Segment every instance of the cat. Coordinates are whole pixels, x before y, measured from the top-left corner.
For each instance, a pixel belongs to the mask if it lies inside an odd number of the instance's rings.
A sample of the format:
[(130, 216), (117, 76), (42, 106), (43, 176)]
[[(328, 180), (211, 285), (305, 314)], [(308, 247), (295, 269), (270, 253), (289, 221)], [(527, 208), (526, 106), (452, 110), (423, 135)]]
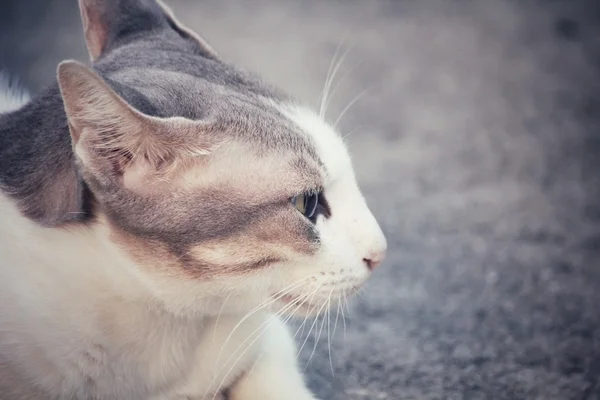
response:
[(284, 92), (225, 62), (205, 40), (178, 21), (166, 5), (156, 0), (78, 0), (91, 67), (72, 60), (58, 64), (57, 81), (32, 99), (0, 88), (0, 398), (4, 400), (95, 399), (193, 400), (222, 398), (225, 392), (231, 400), (315, 400), (297, 366), (295, 342), (283, 319), (289, 316), (314, 316), (354, 291), (384, 259), (387, 241), (357, 185), (349, 155), (340, 136), (320, 116)]

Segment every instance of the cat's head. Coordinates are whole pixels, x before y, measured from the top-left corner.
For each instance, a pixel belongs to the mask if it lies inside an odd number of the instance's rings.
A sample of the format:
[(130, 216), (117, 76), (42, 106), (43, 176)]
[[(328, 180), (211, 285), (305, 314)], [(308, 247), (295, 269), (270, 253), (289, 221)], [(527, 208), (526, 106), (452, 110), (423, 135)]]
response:
[(387, 242), (356, 184), (351, 162), (341, 137), (320, 117), (281, 92), (224, 63), (201, 38), (177, 21), (166, 7), (151, 0), (80, 0), (85, 36), (95, 71), (73, 61), (63, 62), (57, 71), (79, 171), (93, 196), (96, 221), (107, 233), (113, 243), (132, 260), (131, 269), (155, 296), (174, 309), (202, 308), (207, 313), (226, 300), (225, 310), (244, 311), (261, 304), (302, 314), (319, 312), (329, 298), (334, 303), (361, 285), (383, 258)]

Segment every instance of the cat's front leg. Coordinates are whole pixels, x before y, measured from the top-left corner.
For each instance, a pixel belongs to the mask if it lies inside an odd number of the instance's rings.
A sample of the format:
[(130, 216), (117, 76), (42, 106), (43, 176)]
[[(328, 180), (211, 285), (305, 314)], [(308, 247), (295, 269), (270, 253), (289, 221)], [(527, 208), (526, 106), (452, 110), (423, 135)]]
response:
[(296, 348), (287, 326), (280, 319), (270, 323), (268, 328), (261, 338), (262, 347), (258, 356), (254, 363), (241, 377), (231, 389), (230, 394), (230, 400), (316, 400), (315, 396), (309, 391), (298, 368), (296, 358)]

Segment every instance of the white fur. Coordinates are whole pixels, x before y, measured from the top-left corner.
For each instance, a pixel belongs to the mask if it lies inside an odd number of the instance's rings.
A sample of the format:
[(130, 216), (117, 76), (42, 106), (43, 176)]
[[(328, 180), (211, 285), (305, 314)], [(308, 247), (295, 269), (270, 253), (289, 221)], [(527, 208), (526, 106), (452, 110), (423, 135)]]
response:
[[(137, 265), (112, 242), (106, 223), (59, 228), (44, 228), (23, 217), (12, 200), (0, 193), (0, 351), (0, 355), (11, 362), (10, 367), (22, 372), (46, 394), (53, 398), (83, 398), (93, 395), (96, 399), (161, 400), (214, 399), (218, 388), (233, 385), (232, 400), (313, 400), (297, 368), (293, 340), (276, 313), (288, 304), (281, 298), (269, 301), (270, 296), (284, 290), (294, 296), (308, 299), (308, 312), (321, 311), (363, 282), (370, 275), (363, 258), (382, 257), (386, 246), (385, 239), (357, 187), (348, 155), (339, 136), (312, 113), (301, 108), (282, 107), (286, 114), (313, 139), (329, 174), (325, 189), (332, 211), (331, 219), (319, 218), (316, 224), (322, 241), (318, 255), (259, 270), (241, 277), (224, 276), (207, 282), (168, 276)], [(5, 372), (0, 362), (0, 390), (11, 383), (2, 381)]]
[(382, 259), (387, 247), (386, 239), (358, 187), (349, 155), (340, 135), (336, 132), (316, 114), (308, 109), (295, 106), (282, 107), (282, 111), (304, 131), (312, 139), (328, 173), (325, 189), (325, 193), (332, 210), (332, 215), (330, 219), (318, 218), (317, 225), (322, 243), (321, 250), (316, 259), (310, 262), (316, 267), (315, 273), (325, 272), (339, 287), (331, 294), (325, 293), (329, 297), (348, 290), (350, 286), (358, 286), (368, 278), (369, 272), (363, 260), (369, 258)]
[[(238, 326), (243, 314), (227, 312), (218, 319), (201, 315), (177, 316), (160, 309), (153, 294), (134, 272), (136, 267), (110, 243), (103, 224), (92, 230), (80, 228), (58, 229), (43, 228), (23, 218), (9, 198), (0, 195), (0, 217), (3, 222), (0, 232), (0, 354), (11, 362), (10, 367), (23, 371), (45, 394), (71, 394), (76, 398), (87, 398), (90, 388), (84, 385), (88, 377), (95, 382), (94, 398), (153, 399), (211, 399), (218, 388), (227, 386), (254, 363), (263, 349), (268, 349), (266, 360), (288, 374), (289, 385), (284, 390), (304, 394), (303, 400), (310, 398), (296, 369), (292, 342), (278, 320), (267, 313), (256, 313)], [(0, 389), (8, 386), (1, 378), (7, 373), (0, 368)], [(234, 399), (253, 399), (238, 392)]]
[(5, 75), (0, 72), (0, 114), (13, 111), (18, 109), (29, 101), (29, 95), (24, 91), (11, 86), (9, 78)]

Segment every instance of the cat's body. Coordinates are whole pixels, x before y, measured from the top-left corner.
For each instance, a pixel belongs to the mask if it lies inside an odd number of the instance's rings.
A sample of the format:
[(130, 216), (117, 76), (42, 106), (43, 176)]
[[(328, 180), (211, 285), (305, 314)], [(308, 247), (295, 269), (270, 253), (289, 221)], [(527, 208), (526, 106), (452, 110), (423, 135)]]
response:
[(219, 61), (211, 47), (176, 21), (168, 9), (149, 0), (80, 0), (86, 38), (96, 72), (72, 62), (59, 66), (58, 83), (19, 108), (19, 98), (0, 88), (0, 398), (4, 400), (97, 399), (166, 400), (211, 399), (227, 388), (233, 400), (312, 399), (296, 366), (294, 343), (281, 319), (292, 314), (316, 314), (361, 284), (383, 256), (386, 242), (355, 185), (350, 162), (340, 139), (319, 117), (279, 92)]
[[(229, 332), (218, 330), (213, 343), (214, 321), (202, 309), (197, 316), (179, 316), (166, 312), (153, 302), (150, 294), (129, 271), (128, 260), (108, 244), (107, 232), (99, 225), (92, 229), (65, 228), (57, 231), (24, 221), (12, 202), (3, 195), (0, 199), (0, 217), (4, 226), (0, 231), (0, 249), (3, 267), (0, 271), (0, 300), (3, 304), (0, 319), (3, 361), (12, 361), (0, 366), (0, 380), (5, 388), (13, 383), (1, 380), (8, 368), (33, 379), (25, 379), (55, 393), (69, 393), (76, 399), (92, 398), (107, 399), (146, 399), (155, 394), (183, 388), (186, 379), (195, 377), (194, 369), (200, 367), (203, 361), (212, 362)], [(231, 382), (258, 351), (250, 349), (226, 381)], [(250, 321), (237, 331), (244, 339), (251, 333), (256, 322)], [(228, 316), (221, 316), (218, 328), (231, 330), (232, 326)], [(234, 347), (223, 351), (221, 363), (228, 358)], [(238, 346), (241, 342), (235, 337), (229, 346)]]

